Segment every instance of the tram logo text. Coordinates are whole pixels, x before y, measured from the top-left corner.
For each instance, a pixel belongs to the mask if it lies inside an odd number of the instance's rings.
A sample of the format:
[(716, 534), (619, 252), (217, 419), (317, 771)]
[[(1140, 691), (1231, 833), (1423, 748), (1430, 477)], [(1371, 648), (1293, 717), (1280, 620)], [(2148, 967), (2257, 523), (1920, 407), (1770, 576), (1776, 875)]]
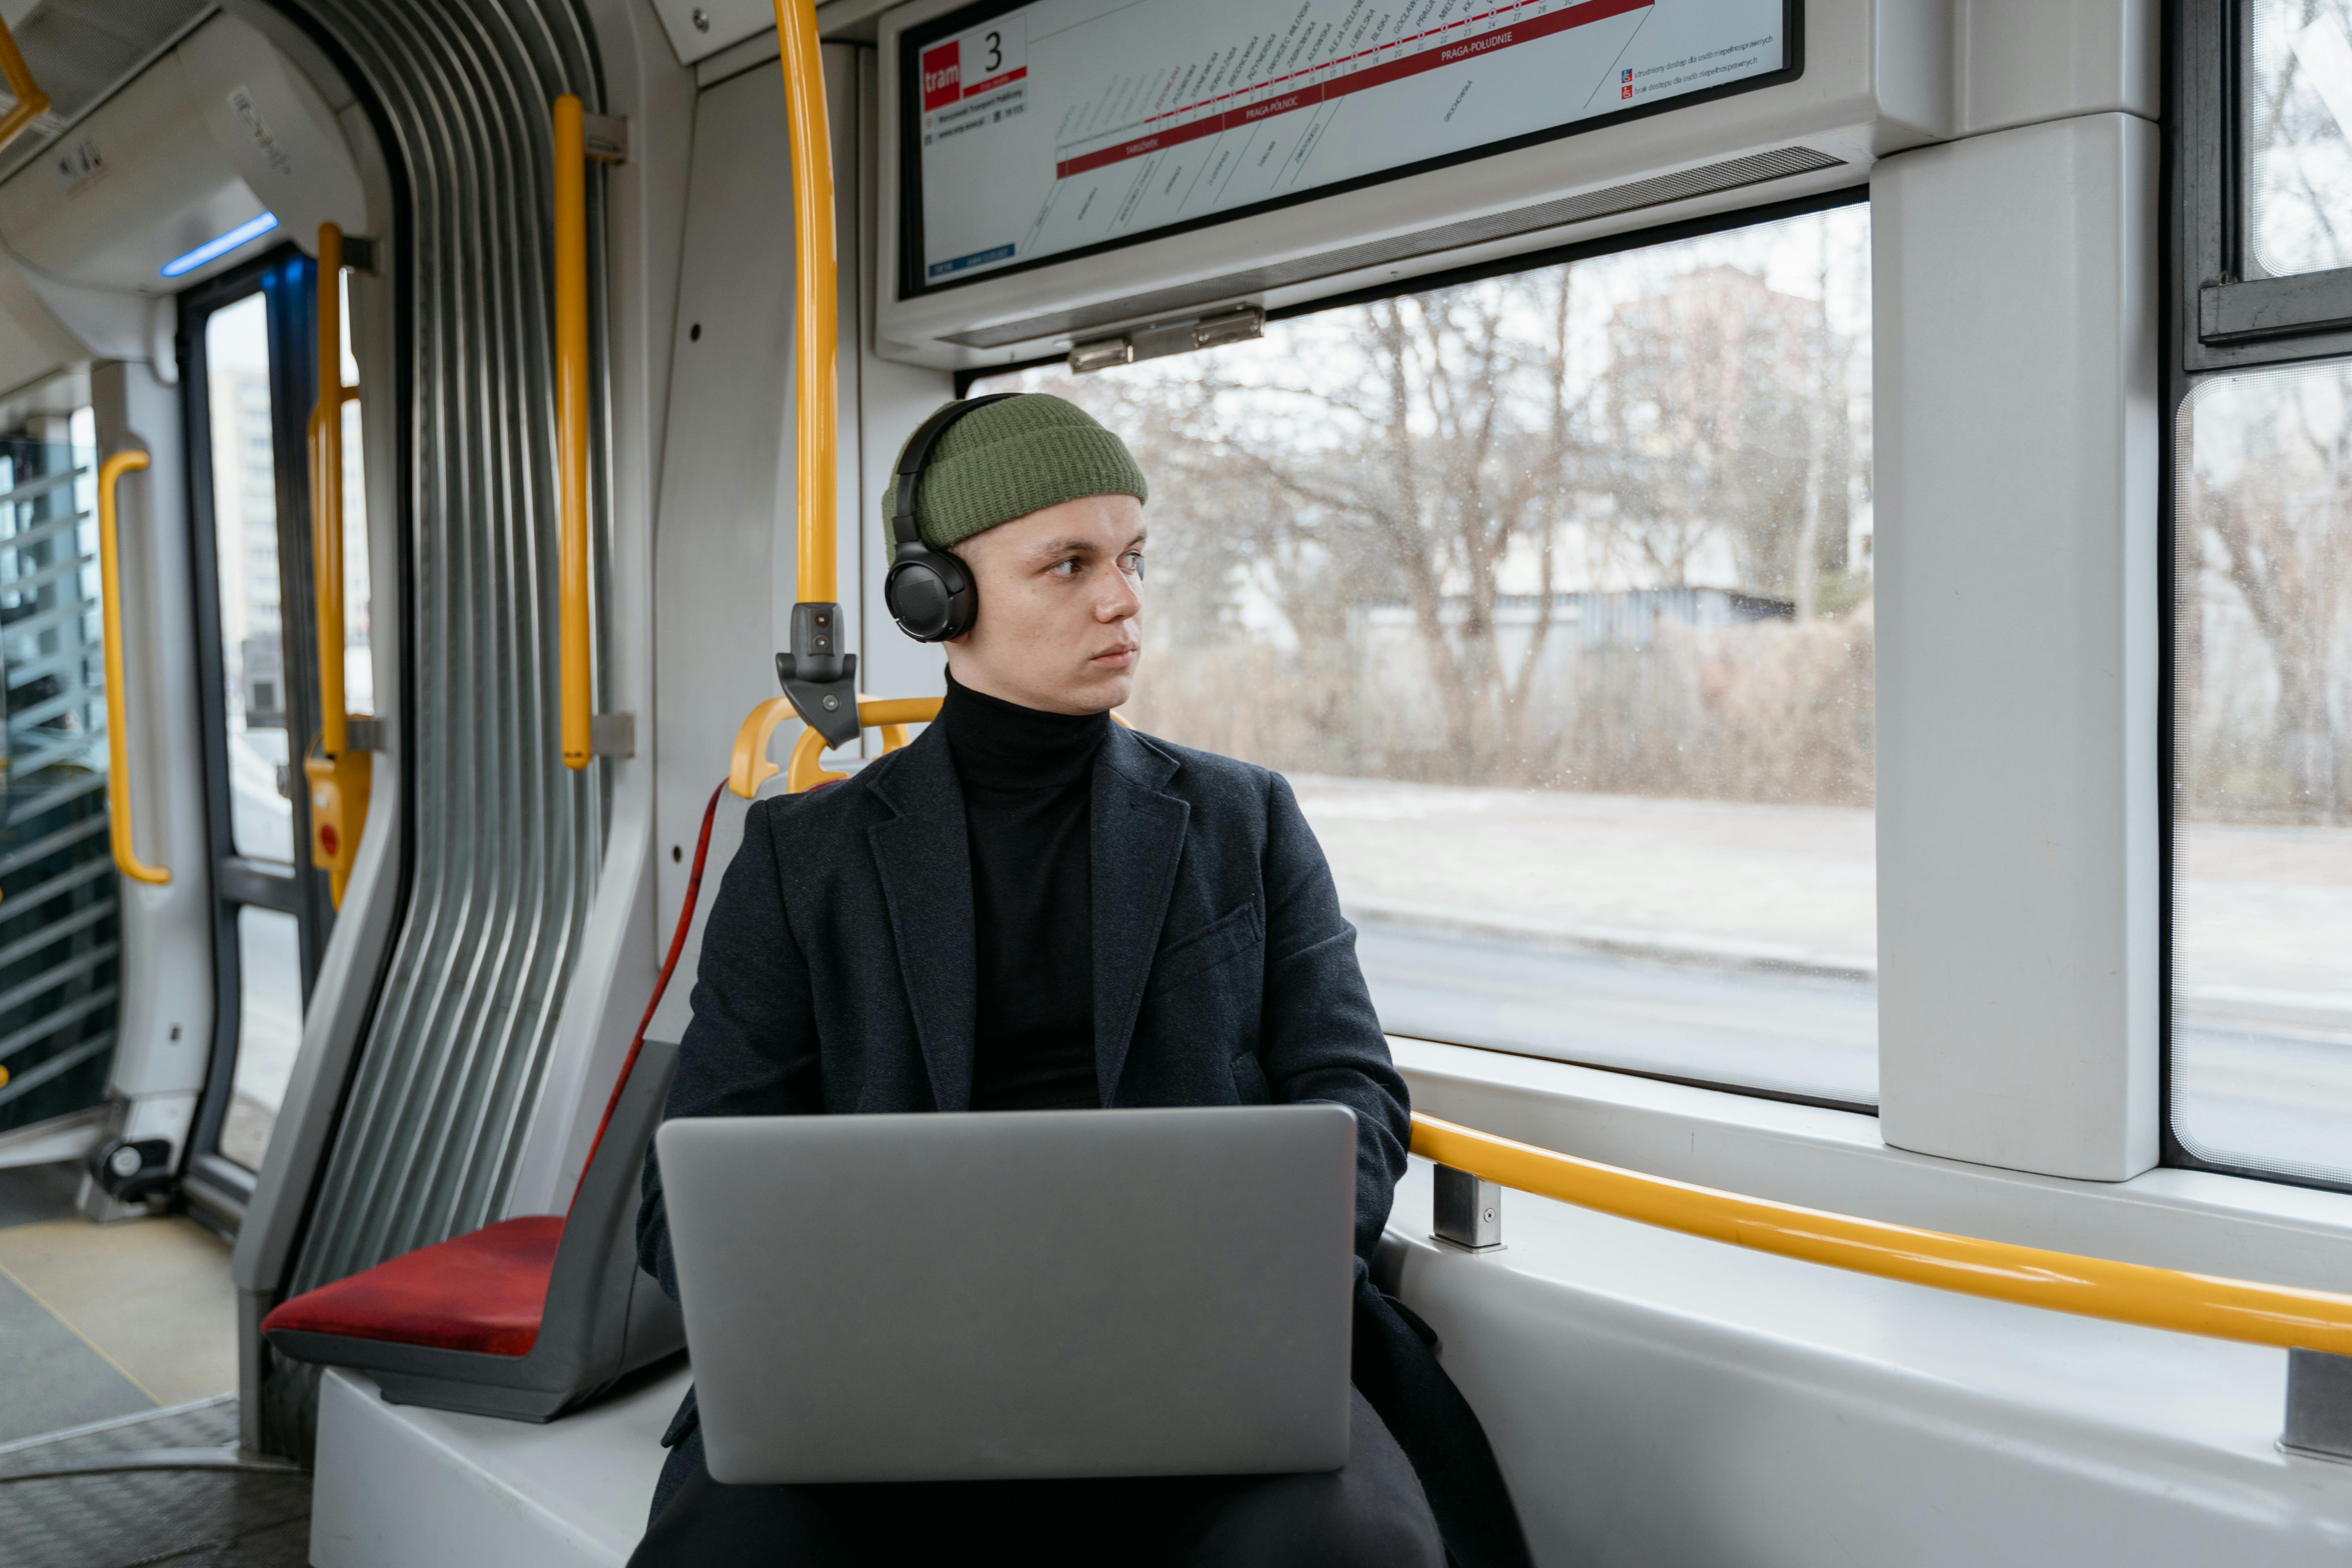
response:
[(957, 102), (961, 95), (961, 39), (922, 52), (920, 59), (923, 111), (929, 112)]

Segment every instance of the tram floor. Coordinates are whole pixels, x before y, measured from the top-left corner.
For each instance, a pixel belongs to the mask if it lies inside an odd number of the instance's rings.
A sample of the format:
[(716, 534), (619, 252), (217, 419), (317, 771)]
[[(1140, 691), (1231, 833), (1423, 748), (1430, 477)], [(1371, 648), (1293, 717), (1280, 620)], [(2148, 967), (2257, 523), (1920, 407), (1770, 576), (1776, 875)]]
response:
[(232, 1392), (236, 1386), (235, 1299), (227, 1243), (184, 1215), (136, 1218), (99, 1226), (79, 1217), (73, 1206), (79, 1174), (69, 1165), (0, 1171), (0, 1445)]
[(68, 1163), (0, 1171), (0, 1561), (12, 1568), (121, 1568), (150, 1563), (191, 1568), (297, 1568), (307, 1561), (310, 1477), (203, 1468), (225, 1463), (237, 1438), (234, 1300), (227, 1244), (184, 1216), (140, 1218), (94, 1226), (76, 1212), (79, 1171)]
[(218, 1396), (0, 1447), (0, 1561), (18, 1568), (303, 1568), (309, 1558), (311, 1477), (302, 1472), (199, 1468), (233, 1451), (238, 1426), (235, 1397)]

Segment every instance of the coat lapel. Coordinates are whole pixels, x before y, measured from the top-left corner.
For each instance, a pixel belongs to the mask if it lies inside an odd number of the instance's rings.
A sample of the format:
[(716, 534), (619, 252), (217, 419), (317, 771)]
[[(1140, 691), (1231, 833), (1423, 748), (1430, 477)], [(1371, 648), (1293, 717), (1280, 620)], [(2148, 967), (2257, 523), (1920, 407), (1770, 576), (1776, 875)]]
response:
[(969, 844), (961, 795), (943, 731), (934, 724), (899, 754), (898, 763), (875, 782), (875, 794), (899, 815), (867, 830), (890, 919), (899, 968), (938, 1110), (969, 1110), (973, 1069), (977, 980)]
[(1191, 806), (1160, 790), (1179, 764), (1163, 752), (1122, 728), (1113, 728), (1096, 763), (1091, 803), (1092, 897), (1095, 1043), (1101, 1104), (1112, 1105), (1177, 875)]

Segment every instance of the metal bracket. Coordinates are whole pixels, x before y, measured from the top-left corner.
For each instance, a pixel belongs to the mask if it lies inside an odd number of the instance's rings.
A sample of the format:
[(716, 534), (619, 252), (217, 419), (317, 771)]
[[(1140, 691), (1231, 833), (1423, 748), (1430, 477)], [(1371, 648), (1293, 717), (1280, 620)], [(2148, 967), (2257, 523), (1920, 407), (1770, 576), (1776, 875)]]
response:
[(354, 752), (380, 752), (384, 749), (383, 721), (373, 716), (352, 715), (346, 720), (346, 742), (348, 749)]
[(856, 655), (840, 651), (843, 617), (838, 604), (805, 602), (794, 605), (791, 625), (792, 651), (774, 656), (779, 682), (799, 716), (834, 749), (855, 743), (860, 732), (856, 688)]
[(1461, 1170), (1439, 1163), (1433, 1170), (1433, 1206), (1434, 1239), (1473, 1253), (1502, 1249), (1500, 1230), (1501, 1186)]
[(609, 164), (626, 163), (628, 152), (628, 122), (625, 117), (583, 114), (582, 118), (583, 129), (583, 151), (587, 159)]
[(636, 752), (634, 712), (592, 714), (590, 721), (591, 755), (618, 758), (633, 758)]
[(1076, 343), (1069, 352), (1067, 363), (1072, 374), (1085, 374), (1130, 363), (1256, 339), (1263, 335), (1266, 313), (1261, 306), (1242, 305), (1207, 316), (1136, 329), (1120, 335)]
[(365, 274), (374, 274), (378, 269), (376, 241), (372, 237), (344, 236), (341, 240), (341, 262), (347, 269)]
[(2295, 1348), (2289, 1351), (2285, 1424), (2280, 1446), (2292, 1452), (2352, 1463), (2352, 1357), (2307, 1349)]

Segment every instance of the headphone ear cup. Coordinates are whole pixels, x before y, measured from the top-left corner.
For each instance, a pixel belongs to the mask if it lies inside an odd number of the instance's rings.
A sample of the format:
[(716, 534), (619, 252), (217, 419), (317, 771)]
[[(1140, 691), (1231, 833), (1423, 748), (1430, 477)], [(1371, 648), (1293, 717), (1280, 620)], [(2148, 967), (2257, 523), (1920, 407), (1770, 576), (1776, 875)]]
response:
[(952, 554), (925, 549), (900, 554), (885, 581), (885, 603), (900, 629), (917, 641), (930, 643), (950, 640), (969, 631), (976, 616), (976, 596), (967, 571)]

